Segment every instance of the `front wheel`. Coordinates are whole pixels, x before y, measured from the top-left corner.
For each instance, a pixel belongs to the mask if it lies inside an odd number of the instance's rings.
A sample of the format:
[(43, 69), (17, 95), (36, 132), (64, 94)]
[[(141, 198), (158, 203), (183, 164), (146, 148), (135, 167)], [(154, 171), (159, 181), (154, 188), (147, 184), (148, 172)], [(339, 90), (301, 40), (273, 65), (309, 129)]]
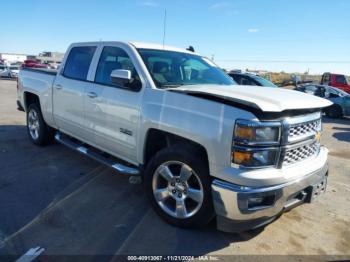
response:
[(211, 181), (207, 164), (202, 157), (198, 157), (198, 153), (195, 148), (190, 148), (183, 145), (176, 145), (162, 150), (156, 154), (147, 167), (145, 177), (145, 185), (147, 193), (153, 207), (157, 214), (170, 224), (181, 227), (198, 227), (208, 224), (214, 215), (211, 193)]

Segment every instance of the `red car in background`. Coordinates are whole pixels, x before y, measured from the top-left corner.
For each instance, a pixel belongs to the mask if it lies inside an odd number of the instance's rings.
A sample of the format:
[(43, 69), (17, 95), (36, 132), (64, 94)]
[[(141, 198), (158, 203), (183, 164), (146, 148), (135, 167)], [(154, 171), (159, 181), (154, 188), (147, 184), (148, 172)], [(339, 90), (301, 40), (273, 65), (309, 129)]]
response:
[(321, 85), (326, 85), (339, 88), (346, 92), (350, 94), (350, 85), (348, 81), (346, 76), (341, 74), (325, 73), (324, 73), (321, 80)]
[(45, 64), (43, 64), (38, 60), (28, 59), (30, 60), (25, 60), (23, 64), (22, 63), (21, 68), (49, 68), (49, 66)]

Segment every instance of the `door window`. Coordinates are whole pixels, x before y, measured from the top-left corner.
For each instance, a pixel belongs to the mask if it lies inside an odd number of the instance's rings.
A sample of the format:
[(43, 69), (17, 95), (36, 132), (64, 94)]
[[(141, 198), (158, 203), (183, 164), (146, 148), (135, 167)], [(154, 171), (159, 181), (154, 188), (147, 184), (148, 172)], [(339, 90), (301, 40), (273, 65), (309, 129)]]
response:
[(317, 87), (313, 85), (307, 85), (309, 86), (305, 86), (305, 92), (309, 94), (315, 94), (315, 93), (317, 89)]
[(79, 80), (86, 80), (91, 62), (96, 48), (95, 46), (82, 46), (80, 47), (73, 47), (70, 52), (68, 56), (64, 70), (63, 75), (69, 78), (71, 78)]
[(137, 89), (137, 87), (141, 87), (141, 81), (131, 60), (127, 53), (123, 49), (116, 47), (110, 47), (106, 46), (103, 50), (100, 57), (96, 72), (95, 78), (95, 82), (106, 85), (113, 85), (112, 81), (111, 76), (112, 71), (118, 69), (128, 70), (131, 71), (132, 78), (130, 83), (128, 83), (121, 87), (125, 88)]
[(323, 79), (322, 84), (324, 84), (328, 85), (330, 82), (330, 74), (324, 74), (324, 75)]
[(250, 85), (255, 86), (257, 85), (250, 77), (242, 76), (241, 81), (241, 85)]

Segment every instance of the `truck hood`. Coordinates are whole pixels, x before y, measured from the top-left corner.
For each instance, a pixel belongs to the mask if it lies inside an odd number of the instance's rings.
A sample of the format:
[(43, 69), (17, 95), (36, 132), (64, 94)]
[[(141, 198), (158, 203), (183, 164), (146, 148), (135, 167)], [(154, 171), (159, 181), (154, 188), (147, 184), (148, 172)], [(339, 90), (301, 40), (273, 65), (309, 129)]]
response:
[(325, 99), (297, 91), (280, 88), (274, 88), (255, 86), (233, 85), (228, 86), (220, 85), (186, 85), (178, 87), (166, 89), (169, 90), (190, 94), (215, 97), (238, 103), (256, 108), (266, 112), (281, 112), (286, 110), (299, 109), (304, 109), (323, 108), (331, 105), (333, 103)]

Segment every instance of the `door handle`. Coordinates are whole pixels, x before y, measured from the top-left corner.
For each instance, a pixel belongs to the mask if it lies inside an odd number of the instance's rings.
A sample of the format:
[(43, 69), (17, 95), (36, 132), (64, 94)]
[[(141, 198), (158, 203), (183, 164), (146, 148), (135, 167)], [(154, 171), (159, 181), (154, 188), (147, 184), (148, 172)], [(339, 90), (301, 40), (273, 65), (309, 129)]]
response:
[(96, 98), (97, 96), (98, 95), (94, 92), (91, 92), (87, 93), (87, 96), (91, 98)]
[(62, 85), (58, 84), (56, 84), (55, 86), (56, 90), (57, 88), (58, 90), (63, 88)]

